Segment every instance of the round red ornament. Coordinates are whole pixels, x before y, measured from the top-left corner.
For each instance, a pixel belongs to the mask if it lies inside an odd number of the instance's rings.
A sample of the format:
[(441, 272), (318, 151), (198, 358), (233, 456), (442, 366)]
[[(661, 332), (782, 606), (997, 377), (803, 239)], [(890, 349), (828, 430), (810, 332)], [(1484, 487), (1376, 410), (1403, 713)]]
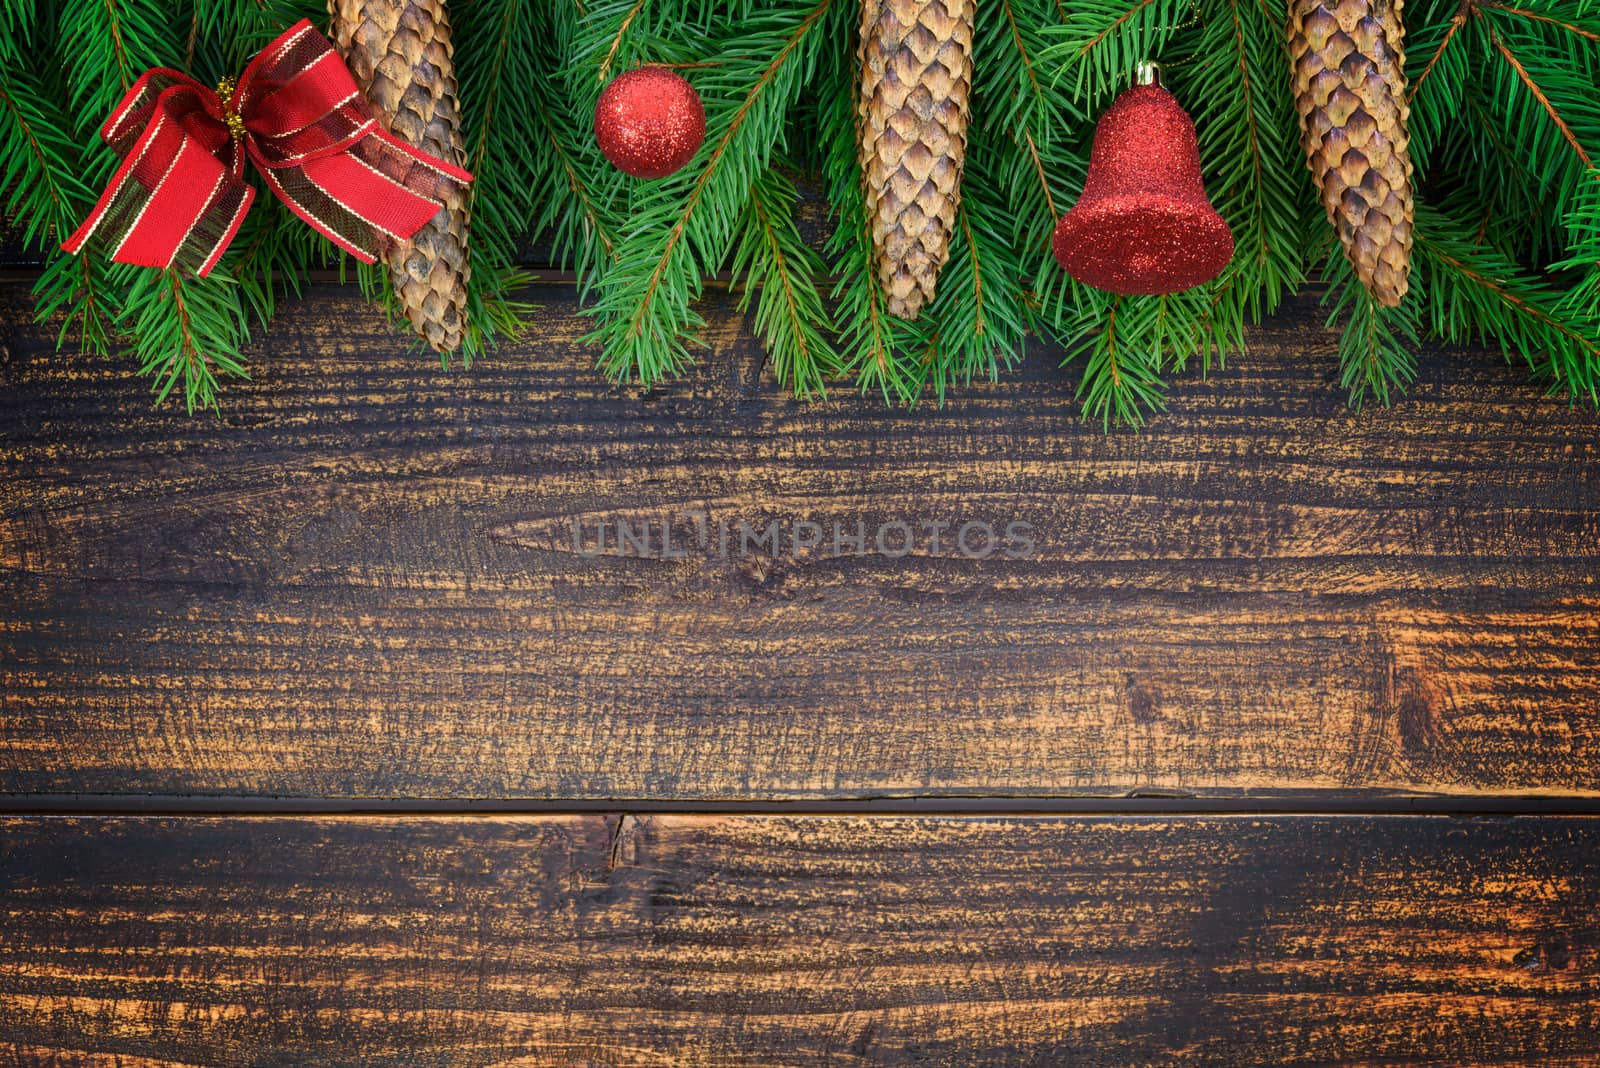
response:
[(1204, 189), (1194, 124), (1170, 92), (1155, 82), (1153, 69), (1140, 69), (1140, 83), (1120, 94), (1097, 125), (1083, 196), (1054, 229), (1053, 250), (1060, 265), (1077, 280), (1110, 292), (1125, 294), (1171, 294), (1216, 278), (1230, 260), (1234, 246), (1231, 230), (1209, 202)]
[(603, 154), (624, 173), (641, 178), (661, 178), (676, 172), (691, 160), (704, 140), (706, 128), (705, 112), (699, 96), (686, 80), (671, 70), (658, 67), (641, 67), (618, 76), (603, 90), (596, 108), (594, 122), (596, 140)]

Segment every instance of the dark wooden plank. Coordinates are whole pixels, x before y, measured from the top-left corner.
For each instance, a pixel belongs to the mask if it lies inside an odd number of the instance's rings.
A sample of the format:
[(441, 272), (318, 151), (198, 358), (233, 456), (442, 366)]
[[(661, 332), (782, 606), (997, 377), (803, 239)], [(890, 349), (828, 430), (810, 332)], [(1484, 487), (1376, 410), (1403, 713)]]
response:
[[(569, 291), (548, 286), (535, 336), (464, 373), (446, 374), (393, 339), (349, 291), (323, 288), (288, 309), (219, 419), (152, 410), (126, 365), (55, 356), (19, 288), (10, 292), (0, 401), (0, 792), (587, 798), (759, 798), (1002, 793), (1031, 796), (1161, 789), (1221, 795), (1310, 791), (1600, 795), (1600, 468), (1594, 415), (1539, 396), (1516, 370), (1484, 354), (1425, 353), (1413, 395), (1391, 410), (1349, 411), (1331, 380), (1333, 342), (1308, 303), (1253, 334), (1251, 352), (1211, 380), (1180, 379), (1169, 413), (1138, 434), (1082, 425), (1071, 398), (1074, 380), (1044, 351), (1000, 383), (959, 390), (946, 410), (899, 411), (850, 395), (809, 407), (785, 398), (763, 378), (758, 353), (724, 298), (710, 299), (710, 352), (696, 375), (644, 398), (603, 385)], [(922, 530), (913, 556), (832, 551), (721, 553), (716, 527), (776, 520), (875, 530), (892, 521), (1032, 525), (1033, 556), (974, 560)], [(653, 524), (650, 551), (583, 559), (572, 544), (575, 518), (591, 539), (598, 523)], [(671, 521), (679, 559), (663, 556), (661, 522)]]
[(1581, 817), (1466, 821), (1441, 817), (1135, 819), (596, 816), (472, 818), (14, 818), (0, 823), (0, 1004), (6, 1016), (0, 1065), (239, 1066), (335, 1064), (394, 1066), (953, 1064), (1059, 1065), (1593, 1064), (1600, 1054), (1599, 822)]

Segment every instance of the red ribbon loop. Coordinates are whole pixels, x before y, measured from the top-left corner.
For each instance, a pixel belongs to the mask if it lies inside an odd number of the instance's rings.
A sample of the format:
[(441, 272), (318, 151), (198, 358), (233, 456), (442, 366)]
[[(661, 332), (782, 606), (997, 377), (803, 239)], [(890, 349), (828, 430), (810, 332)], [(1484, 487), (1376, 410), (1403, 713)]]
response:
[[(275, 195), (316, 230), (359, 259), (370, 263), (392, 242), (411, 237), (442, 208), (446, 197), (472, 177), (464, 169), (415, 149), (383, 129), (333, 45), (305, 19), (277, 38), (252, 60), (228, 100), (181, 72), (158, 68), (147, 72), (135, 83), (102, 128), (101, 136), (124, 160), (86, 221), (61, 247), (76, 254), (93, 234), (110, 243), (114, 260), (135, 265), (191, 269), (203, 277), (211, 271), (235, 235), (255, 195), (243, 174), (247, 155)], [(243, 136), (237, 140), (230, 131), (229, 113), (242, 122)]]

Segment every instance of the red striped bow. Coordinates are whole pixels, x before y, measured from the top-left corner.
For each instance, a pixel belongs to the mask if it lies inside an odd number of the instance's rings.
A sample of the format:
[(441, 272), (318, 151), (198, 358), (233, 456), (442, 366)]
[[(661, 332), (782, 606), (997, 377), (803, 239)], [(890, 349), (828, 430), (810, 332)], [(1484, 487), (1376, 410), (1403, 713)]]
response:
[(370, 263), (392, 241), (411, 237), (439, 211), (447, 194), (472, 177), (463, 169), (414, 149), (382, 128), (332, 44), (304, 20), (277, 38), (251, 61), (235, 87), (224, 81), (218, 93), (179, 72), (162, 68), (148, 71), (132, 87), (101, 130), (101, 136), (124, 160), (84, 224), (62, 246), (76, 253), (93, 234), (111, 243), (113, 260), (147, 267), (177, 266), (208, 275), (235, 235), (255, 195), (244, 177), (244, 157), (253, 161), (270, 189), (307, 223), (357, 258)]

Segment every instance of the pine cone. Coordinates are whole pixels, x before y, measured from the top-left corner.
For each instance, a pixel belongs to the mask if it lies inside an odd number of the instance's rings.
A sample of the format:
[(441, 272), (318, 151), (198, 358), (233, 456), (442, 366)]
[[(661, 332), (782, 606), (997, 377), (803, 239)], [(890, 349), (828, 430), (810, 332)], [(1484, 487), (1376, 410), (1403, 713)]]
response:
[[(444, 0), (329, 0), (334, 40), (383, 124), (397, 136), (434, 156), (461, 165), (466, 161), (450, 42), (450, 28)], [(441, 354), (456, 350), (462, 342), (470, 267), (468, 260), (468, 216), (466, 190), (456, 185), (447, 193), (444, 209), (409, 240), (397, 242), (385, 252), (394, 289), (416, 332)]]
[(947, 260), (958, 207), (966, 144), (972, 74), (973, 0), (862, 0), (860, 47), (859, 143), (861, 164), (869, 208), (874, 258), (891, 313), (912, 320), (934, 295), (938, 274)]
[(1321, 188), (1323, 203), (1359, 279), (1382, 305), (1397, 306), (1407, 291), (1414, 222), (1414, 209), (1406, 124), (1409, 114), (1403, 70), (1402, 0), (1291, 0), (1289, 34), (1293, 89), (1307, 162)]

